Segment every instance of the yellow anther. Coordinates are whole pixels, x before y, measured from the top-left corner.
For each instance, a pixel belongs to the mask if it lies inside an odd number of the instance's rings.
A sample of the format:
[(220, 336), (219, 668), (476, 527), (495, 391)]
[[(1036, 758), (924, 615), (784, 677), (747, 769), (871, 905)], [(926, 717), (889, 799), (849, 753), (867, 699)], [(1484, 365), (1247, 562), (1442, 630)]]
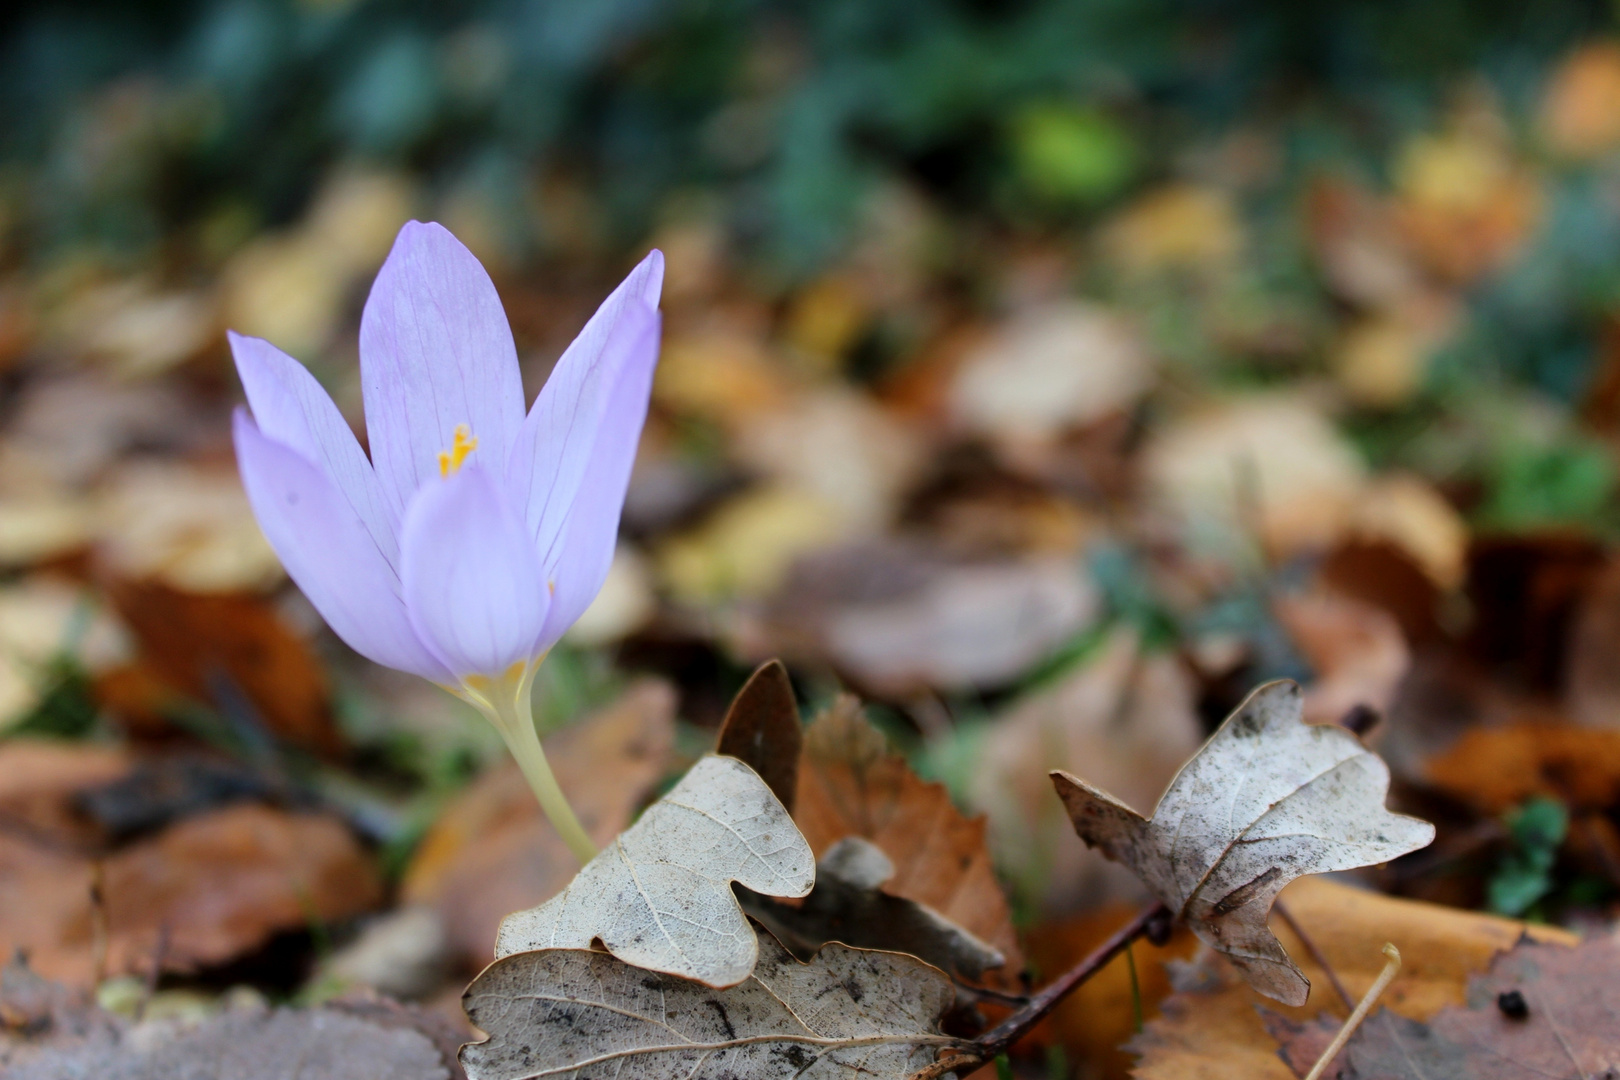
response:
[(441, 477), (445, 477), (459, 470), (465, 460), (478, 446), (478, 439), (472, 436), (468, 426), (464, 424), (456, 426), (453, 435), (453, 443), (449, 450), (439, 452), (437, 456)]

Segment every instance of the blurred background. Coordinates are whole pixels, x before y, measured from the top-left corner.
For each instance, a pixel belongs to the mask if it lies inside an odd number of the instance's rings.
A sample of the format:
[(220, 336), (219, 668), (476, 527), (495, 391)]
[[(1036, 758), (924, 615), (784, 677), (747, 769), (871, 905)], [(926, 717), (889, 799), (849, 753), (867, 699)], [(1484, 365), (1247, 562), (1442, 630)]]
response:
[[(440, 220), (486, 263), (510, 314), (530, 396), (596, 304), (652, 245), (668, 255), (664, 351), (612, 576), (597, 603), (544, 668), (536, 696), (567, 786), (617, 791), (581, 811), (616, 827), (708, 742), (730, 696), (760, 659), (786, 658), (809, 713), (848, 688), (915, 767), (989, 822), (990, 846), (1036, 966), (1136, 887), (1074, 841), (1044, 772), (1069, 768), (1145, 810), (1208, 730), (1261, 679), (1300, 678), (1317, 722), (1362, 709), (1397, 776), (1397, 803), (1440, 822), (1438, 845), (1385, 871), (1383, 888), (1473, 908), (1570, 921), (1603, 917), (1620, 895), (1620, 501), (1620, 33), (1613, 4), (1218, 0), (597, 0), (591, 3), (203, 0), (187, 3), (18, 3), (0, 21), (0, 947), (28, 946), (44, 974), (205, 1011), (230, 986), (281, 999), (361, 983), (454, 1007), (459, 977), (480, 967), (499, 915), (547, 896), (570, 872), (487, 726), (433, 687), (359, 661), (327, 632), (263, 543), (235, 475), (227, 420), (240, 398), (223, 331), (263, 335), (308, 364), (360, 430), (357, 323), (367, 288), (402, 221)], [(1117, 1068), (1098, 1035), (1054, 1034), (1077, 1070)]]

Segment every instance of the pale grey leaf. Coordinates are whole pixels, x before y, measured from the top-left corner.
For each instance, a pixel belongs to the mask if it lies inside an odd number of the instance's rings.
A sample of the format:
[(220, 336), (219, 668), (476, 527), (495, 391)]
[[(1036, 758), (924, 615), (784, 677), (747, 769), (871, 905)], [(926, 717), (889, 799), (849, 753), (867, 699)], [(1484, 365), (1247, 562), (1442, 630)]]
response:
[(1286, 680), (1263, 685), (1239, 706), (1173, 780), (1150, 820), (1068, 773), (1054, 772), (1053, 780), (1081, 839), (1128, 865), (1201, 938), (1237, 965), (1256, 990), (1290, 1004), (1303, 1004), (1310, 986), (1267, 926), (1272, 901), (1287, 883), (1300, 876), (1378, 864), (1429, 844), (1435, 835), (1432, 824), (1384, 808), (1390, 775), (1384, 762), (1341, 727), (1303, 723), (1301, 688)]
[(725, 990), (629, 966), (603, 952), (556, 949), (510, 955), (492, 964), (469, 988), (463, 1002), (469, 1017), (489, 1038), (463, 1048), (461, 1059), (470, 1080), (669, 1080), (900, 1080), (933, 1060), (938, 1049), (958, 1042), (938, 1033), (938, 1022), (954, 1000), (953, 986), (942, 973), (912, 956), (829, 945), (809, 964), (797, 962), (768, 934), (760, 931), (757, 938), (758, 962), (745, 982)]
[(701, 759), (670, 792), (582, 869), (563, 892), (537, 908), (507, 916), (499, 927), (496, 957), (541, 949), (585, 949), (598, 939), (614, 955), (629, 964), (722, 987), (743, 981), (755, 965), (757, 942), (730, 886), (733, 880), (760, 894), (799, 898), (810, 892), (815, 880), (813, 853), (783, 805), (755, 772), (736, 758), (712, 755)]

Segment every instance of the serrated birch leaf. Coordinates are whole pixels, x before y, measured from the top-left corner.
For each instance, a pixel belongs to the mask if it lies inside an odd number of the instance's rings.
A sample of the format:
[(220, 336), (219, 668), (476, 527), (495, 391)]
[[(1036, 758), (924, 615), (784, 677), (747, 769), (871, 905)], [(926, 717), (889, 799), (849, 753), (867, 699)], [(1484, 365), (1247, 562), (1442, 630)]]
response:
[(670, 792), (584, 867), (565, 890), (537, 908), (506, 916), (497, 935), (496, 958), (539, 949), (586, 949), (599, 939), (610, 953), (626, 963), (720, 987), (731, 986), (747, 978), (757, 959), (756, 940), (730, 886), (733, 880), (758, 893), (779, 897), (801, 897), (809, 893), (815, 881), (813, 853), (782, 804), (754, 771), (736, 758), (710, 755), (700, 760)]
[(790, 1080), (900, 1080), (933, 1061), (938, 1049), (958, 1042), (939, 1033), (937, 1023), (956, 998), (951, 982), (939, 971), (911, 956), (828, 945), (809, 963), (799, 963), (765, 931), (757, 937), (758, 962), (745, 982), (725, 990), (631, 967), (602, 952), (554, 948), (508, 956), (492, 964), (470, 986), (463, 1000), (469, 1019), (489, 1037), (462, 1048), (461, 1059), (469, 1080), (540, 1080), (546, 1078), (637, 1080)]
[(1302, 719), (1302, 694), (1297, 684), (1284, 680), (1260, 686), (1236, 709), (1174, 779), (1150, 819), (1067, 772), (1053, 772), (1052, 779), (1082, 840), (1128, 866), (1204, 941), (1232, 961), (1256, 990), (1291, 1005), (1304, 1004), (1310, 985), (1267, 926), (1268, 914), (1278, 892), (1296, 877), (1380, 863), (1429, 844), (1435, 835), (1432, 824), (1388, 811), (1383, 805), (1389, 783), (1388, 767), (1348, 731), (1331, 725), (1306, 725)]

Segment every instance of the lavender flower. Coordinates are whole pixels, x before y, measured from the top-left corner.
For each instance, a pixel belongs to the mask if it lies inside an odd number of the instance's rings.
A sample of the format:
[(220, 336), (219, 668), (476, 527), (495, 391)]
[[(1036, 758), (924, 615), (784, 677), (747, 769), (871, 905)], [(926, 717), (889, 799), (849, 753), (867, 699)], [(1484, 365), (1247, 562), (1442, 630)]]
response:
[(659, 340), (663, 255), (653, 251), (606, 300), (562, 356), (527, 417), (514, 342), (496, 291), (478, 260), (443, 227), (412, 221), (403, 227), (366, 300), (360, 331), (362, 389), (371, 454), (369, 460), (329, 396), (303, 366), (264, 340), (228, 335), (252, 414), (237, 410), (234, 431), (240, 471), (258, 522), (289, 573), (336, 633), (359, 653), (381, 664), (429, 678), (477, 707), (500, 731), (552, 821), (583, 862), (595, 852), (550, 772), (530, 713), (531, 680), (547, 652), (599, 592), (612, 558), (622, 504), (647, 407)]

